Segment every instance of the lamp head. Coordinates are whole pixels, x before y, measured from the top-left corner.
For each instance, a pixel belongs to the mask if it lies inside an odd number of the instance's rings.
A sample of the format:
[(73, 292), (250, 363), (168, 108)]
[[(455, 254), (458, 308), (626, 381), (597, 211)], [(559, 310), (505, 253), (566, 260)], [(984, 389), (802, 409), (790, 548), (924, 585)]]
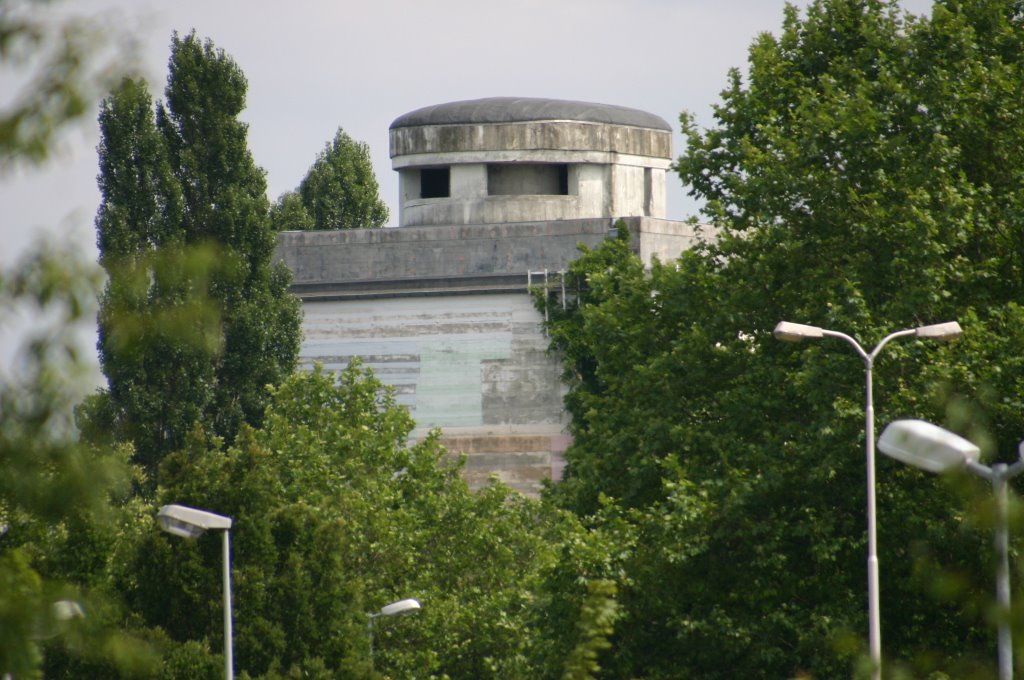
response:
[(73, 600), (58, 600), (52, 604), (52, 611), (54, 618), (60, 621), (67, 621), (85, 617), (85, 613), (80, 603)]
[(158, 515), (158, 521), (162, 530), (181, 537), (190, 539), (198, 537), (207, 530), (230, 529), (232, 522), (230, 518), (181, 505), (167, 505), (160, 508)]
[(947, 430), (922, 420), (896, 420), (889, 424), (882, 433), (878, 441), (878, 447), (884, 454), (911, 465), (930, 472), (941, 473), (957, 467), (963, 467), (969, 461), (977, 461), (980, 457), (980, 448), (967, 440)]
[(392, 603), (382, 607), (378, 615), (383, 616), (392, 616), (420, 609), (421, 607), (420, 603), (415, 598), (409, 598)]
[(823, 337), (823, 330), (819, 327), (795, 323), (784, 321), (780, 321), (774, 329), (773, 334), (776, 339), (789, 342), (798, 342), (804, 339), (813, 339)]
[(915, 337), (942, 340), (952, 340), (958, 337), (962, 334), (962, 330), (957, 321), (942, 323), (919, 327), (915, 329)]

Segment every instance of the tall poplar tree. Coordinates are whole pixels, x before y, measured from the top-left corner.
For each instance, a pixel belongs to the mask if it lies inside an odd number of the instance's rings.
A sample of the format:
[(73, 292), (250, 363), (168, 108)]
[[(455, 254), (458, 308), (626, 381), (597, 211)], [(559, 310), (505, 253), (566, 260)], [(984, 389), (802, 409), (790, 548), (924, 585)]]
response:
[(272, 217), (276, 230), (349, 229), (380, 228), (387, 222), (389, 215), (388, 206), (379, 198), (379, 187), (372, 167), (367, 144), (355, 141), (339, 127), (333, 140), (327, 143), (309, 170), (296, 191), (283, 194), (273, 206)]
[(246, 79), (229, 55), (192, 35), (173, 35), (165, 100), (154, 109), (144, 83), (128, 82), (106, 100), (101, 108), (100, 185), (102, 201), (96, 220), (101, 261), (109, 276), (100, 315), (100, 355), (109, 386), (90, 407), (95, 425), (106, 425), (117, 437), (134, 443), (137, 461), (153, 470), (165, 454), (181, 446), (188, 431), (197, 423), (230, 441), (242, 422), (259, 423), (267, 398), (265, 385), (278, 383), (293, 370), (299, 348), (300, 303), (286, 291), (291, 276), (284, 266), (270, 263), (274, 242), (263, 170), (256, 166), (247, 147), (247, 126), (237, 119), (245, 104)]
[[(161, 454), (179, 445), (183, 433), (200, 417), (212, 398), (215, 358), (218, 352), (217, 317), (196, 295), (182, 265), (185, 252), (184, 208), (180, 186), (170, 166), (165, 146), (155, 125), (152, 100), (143, 82), (127, 81), (102, 104), (99, 118), (102, 140), (99, 148), (101, 205), (96, 220), (101, 263), (108, 275), (99, 317), (99, 355), (109, 388), (94, 406), (103, 409), (105, 418), (88, 425), (106, 429), (113, 425), (114, 439), (134, 442), (138, 461), (154, 466)], [(202, 311), (208, 312), (193, 319), (201, 327), (200, 342), (179, 332), (190, 324), (170, 322), (172, 316)]]
[(307, 209), (319, 229), (379, 228), (388, 220), (388, 209), (378, 196), (378, 185), (372, 169), (367, 144), (355, 141), (339, 127), (332, 142), (327, 144), (301, 183), (298, 190)]

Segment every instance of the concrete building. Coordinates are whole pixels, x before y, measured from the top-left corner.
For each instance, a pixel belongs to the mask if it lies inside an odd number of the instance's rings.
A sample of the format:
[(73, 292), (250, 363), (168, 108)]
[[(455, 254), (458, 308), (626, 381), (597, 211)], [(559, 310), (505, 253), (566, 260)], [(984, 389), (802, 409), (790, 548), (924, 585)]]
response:
[(623, 107), (546, 99), (492, 98), (431, 106), (400, 116), (390, 127), (390, 158), (400, 178), (400, 228), (281, 233), (276, 254), (294, 271), (293, 291), (302, 298), (305, 313), (302, 361), (338, 369), (357, 356), (394, 388), (417, 422), (417, 438), (433, 427), (441, 428), (446, 446), (467, 456), (466, 477), (475, 486), (494, 475), (525, 493), (535, 493), (544, 479), (559, 479), (569, 439), (558, 358), (549, 353), (541, 316), (533, 306), (528, 286), (545, 282), (560, 296), (559, 275), (578, 254), (578, 244), (597, 247), (620, 217), (626, 222), (634, 249), (645, 259), (673, 259), (697, 237), (690, 225), (665, 219), (665, 177), (672, 158), (670, 126), (658, 116)]

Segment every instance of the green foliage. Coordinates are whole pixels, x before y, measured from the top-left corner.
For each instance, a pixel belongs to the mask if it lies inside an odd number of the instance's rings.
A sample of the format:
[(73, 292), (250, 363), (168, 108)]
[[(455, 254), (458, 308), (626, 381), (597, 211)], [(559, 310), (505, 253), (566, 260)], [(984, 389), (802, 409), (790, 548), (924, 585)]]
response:
[(272, 213), (276, 230), (317, 229), (357, 229), (382, 227), (387, 221), (389, 212), (385, 203), (380, 199), (378, 184), (374, 174), (367, 144), (355, 141), (339, 127), (332, 142), (327, 144), (307, 173), (297, 191), (283, 194)]
[[(751, 48), (749, 73), (732, 72), (712, 129), (701, 132), (684, 116), (688, 147), (675, 166), (719, 231), (719, 240), (647, 271), (618, 239), (585, 254), (569, 270), (567, 288), (580, 290), (577, 309), (549, 309), (552, 342), (565, 356), (574, 434), (565, 481), (549, 495), (599, 528), (609, 521), (630, 523), (640, 539), (620, 557), (619, 598), (623, 611), (607, 666), (615, 677), (845, 677), (857, 670), (866, 628), (863, 364), (849, 346), (829, 338), (796, 347), (775, 341), (770, 330), (783, 319), (841, 330), (869, 347), (893, 330), (956, 319), (966, 328), (963, 342), (949, 346), (904, 339), (888, 345), (875, 366), (876, 419), (880, 426), (897, 417), (922, 417), (972, 435), (994, 452), (1012, 452), (1024, 428), (1017, 397), (1021, 392), (1022, 208), (1024, 48), (1018, 7), (1001, 1), (937, 2), (931, 18), (905, 19), (894, 2), (818, 0), (801, 15), (790, 7), (780, 36), (761, 35)], [(952, 488), (884, 458), (877, 463), (884, 644), (887, 667), (919, 677), (942, 671), (964, 678), (992, 657), (993, 633), (985, 618), (992, 595), (988, 532), (964, 527), (965, 498)]]
[[(179, 503), (232, 516), (232, 569), (234, 585), (236, 667), (254, 677), (393, 677), (534, 677), (528, 670), (530, 637), (522, 634), (545, 570), (552, 568), (567, 519), (496, 485), (472, 494), (460, 476), (460, 470), (432, 437), (412, 446), (406, 442), (414, 424), (389, 391), (365, 370), (354, 366), (336, 376), (318, 370), (294, 375), (272, 391), (272, 400), (260, 429), (245, 428), (228, 448), (197, 430), (186, 448), (165, 458), (156, 504)], [(201, 644), (209, 655), (221, 650), (220, 535), (186, 541), (160, 533), (151, 519), (127, 559), (111, 562), (113, 582), (148, 627), (161, 630), (178, 643)], [(404, 597), (418, 597), (424, 608), (413, 615), (375, 621), (372, 671), (366, 613)], [(168, 671), (168, 677), (194, 677), (187, 672)]]
[[(12, 371), (0, 377), (0, 669), (21, 678), (41, 677), (45, 642), (55, 637), (74, 655), (102, 657), (107, 668), (126, 673), (147, 668), (144, 650), (128, 638), (113, 632), (109, 621), (95, 615), (105, 603), (89, 593), (88, 585), (70, 570), (54, 570), (50, 560), (62, 535), (107, 534), (114, 516), (110, 495), (124, 493), (129, 478), (124, 453), (79, 442), (73, 423), (73, 408), (88, 367), (77, 343), (84, 321), (91, 315), (97, 282), (96, 272), (76, 258), (75, 253), (41, 250), (25, 258), (14, 270), (0, 274), (0, 323), (22, 316), (35, 319), (39, 327), (24, 339), (24, 349), (11, 361)], [(78, 602), (86, 613), (86, 620), (62, 618), (54, 603), (63, 600)]]
[(283, 193), (271, 207), (270, 218), (275, 231), (298, 231), (315, 229), (316, 225), (306, 208), (299, 193), (292, 191)]
[[(5, 0), (0, 10), (0, 64), (17, 69), (25, 82), (18, 90), (5, 93), (5, 106), (0, 112), (0, 170), (7, 170), (20, 163), (40, 164), (47, 160), (62, 129), (83, 117), (101, 93), (108, 88), (116, 74), (124, 72), (132, 51), (126, 35), (98, 22), (80, 16), (71, 18), (49, 6), (60, 4), (44, 0)], [(101, 48), (115, 46), (110, 60), (100, 60)]]
[[(152, 658), (143, 644), (117, 632), (110, 619), (101, 613), (110, 606), (75, 569), (53, 568), (60, 542), (73, 543), (86, 536), (109, 536), (116, 513), (110, 501), (127, 487), (126, 452), (80, 442), (73, 421), (73, 407), (90, 377), (89, 364), (79, 346), (84, 320), (94, 314), (99, 275), (71, 250), (38, 247), (9, 270), (0, 272), (0, 326), (21, 342), (0, 366), (0, 676), (24, 678), (54, 677), (47, 665), (56, 654), (78, 663), (101, 658), (108, 675), (145, 676), (152, 670)], [(85, 21), (47, 13), (42, 3), (11, 1), (0, 7), (0, 65), (17, 68), (27, 83), (0, 116), (0, 169), (45, 161), (62, 127), (84, 114), (96, 86), (103, 84), (123, 52), (115, 48), (115, 62), (101, 65), (95, 58), (95, 48), (100, 44), (98, 28)], [(107, 29), (106, 44), (117, 43), (121, 35)]]
[(144, 83), (127, 80), (103, 102), (99, 116), (101, 131), (99, 184), (103, 198), (96, 220), (101, 261), (109, 276), (100, 314), (100, 357), (109, 387), (84, 410), (87, 433), (103, 432), (135, 446), (135, 460), (152, 473), (166, 454), (183, 446), (188, 433), (196, 422), (230, 441), (243, 423), (258, 424), (267, 402), (266, 385), (279, 383), (294, 367), (299, 345), (300, 303), (286, 291), (291, 276), (284, 266), (270, 264), (274, 240), (263, 172), (254, 163), (246, 145), (246, 126), (236, 119), (245, 103), (246, 81), (239, 67), (222, 51), (192, 35), (173, 36), (166, 99), (154, 108)]
[(563, 680), (591, 680), (601, 668), (597, 661), (599, 654), (613, 645), (607, 640), (614, 630), (614, 623), (618, 615), (618, 607), (615, 600), (616, 588), (614, 581), (602, 580), (588, 583), (588, 595), (583, 604), (581, 615), (578, 625), (580, 640), (567, 659)]

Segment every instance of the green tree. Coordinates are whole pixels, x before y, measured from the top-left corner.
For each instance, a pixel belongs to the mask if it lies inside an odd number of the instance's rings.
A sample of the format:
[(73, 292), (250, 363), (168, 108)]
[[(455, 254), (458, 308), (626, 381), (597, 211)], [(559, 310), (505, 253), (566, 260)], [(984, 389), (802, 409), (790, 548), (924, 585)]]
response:
[[(24, 84), (14, 92), (5, 92), (5, 106), (0, 112), (0, 171), (5, 171), (20, 163), (40, 164), (46, 161), (59, 139), (60, 132), (81, 119), (98, 97), (126, 71), (133, 55), (127, 35), (108, 24), (80, 16), (71, 19), (60, 14), (59, 4), (42, 0), (5, 0), (0, 16), (0, 63), (18, 70)], [(101, 58), (102, 47), (115, 46), (107, 59)]]
[(274, 226), (275, 231), (298, 231), (315, 229), (316, 225), (303, 203), (301, 196), (295, 191), (283, 193), (271, 207), (271, 222)]
[[(307, 213), (315, 226), (309, 227), (299, 220), (290, 223), (284, 222), (280, 228), (350, 229), (381, 228), (387, 221), (389, 214), (386, 204), (380, 199), (378, 184), (371, 164), (368, 147), (365, 143), (357, 142), (339, 127), (333, 140), (326, 145), (300, 184), (297, 192)], [(285, 208), (287, 194), (281, 198), (281, 208)], [(294, 211), (283, 211), (287, 214), (295, 215)]]
[(100, 317), (100, 356), (109, 387), (88, 409), (96, 423), (91, 430), (105, 429), (136, 447), (136, 459), (152, 472), (165, 454), (180, 447), (196, 421), (230, 442), (243, 422), (258, 423), (266, 403), (265, 385), (278, 383), (294, 368), (299, 343), (300, 303), (286, 291), (291, 276), (283, 265), (270, 264), (274, 242), (263, 172), (255, 165), (246, 145), (246, 126), (237, 119), (245, 103), (246, 81), (239, 67), (222, 51), (192, 35), (172, 38), (166, 101), (157, 104), (155, 118), (149, 95), (143, 83), (127, 81), (101, 106), (100, 185), (103, 200), (97, 216), (98, 246), (109, 278)]
[[(106, 534), (112, 530), (111, 496), (124, 489), (128, 478), (125, 452), (82, 444), (73, 423), (73, 408), (92, 372), (80, 345), (84, 322), (94, 312), (99, 273), (70, 249), (37, 248), (0, 275), (0, 324), (5, 330), (5, 355), (0, 366), (0, 676), (24, 678), (41, 678), (44, 664), (56, 647), (82, 657), (101, 657), (114, 672), (147, 674), (146, 653), (136, 642), (118, 634), (104, 617), (96, 615), (107, 606), (74, 572), (53, 570), (50, 560), (55, 539), (73, 525), (83, 533)], [(47, 13), (40, 2), (10, 1), (0, 8), (0, 66), (16, 69), (27, 83), (0, 114), (0, 171), (24, 162), (43, 163), (65, 127), (87, 111), (94, 89), (105, 86), (106, 73), (124, 70), (118, 65), (125, 52), (115, 49), (113, 61), (102, 65), (97, 59), (99, 31), (91, 22)], [(116, 31), (107, 31), (108, 44), (121, 38)]]
[[(530, 637), (522, 634), (543, 575), (555, 562), (562, 535), (573, 526), (563, 514), (549, 511), (497, 484), (472, 494), (460, 476), (460, 468), (431, 437), (410, 447), (411, 417), (366, 370), (353, 366), (337, 376), (317, 370), (295, 374), (275, 390), (261, 429), (244, 428), (233, 445), (226, 448), (196, 432), (188, 447), (164, 460), (156, 505), (174, 502), (207, 509), (232, 517), (236, 665), (240, 672), (269, 679), (307, 673), (315, 677), (449, 677), (495, 678), (538, 677), (527, 669)], [(164, 630), (173, 641), (199, 643), (215, 654), (221, 649), (220, 548), (216, 535), (189, 542), (160, 533), (153, 522), (141, 531), (131, 557), (114, 563), (113, 579), (135, 611), (143, 612), (146, 625)], [(371, 671), (366, 613), (404, 597), (417, 597), (424, 607), (413, 616), (377, 621)]]
[(600, 652), (611, 647), (608, 637), (614, 632), (614, 623), (618, 613), (618, 608), (615, 599), (616, 587), (613, 581), (602, 580), (589, 583), (588, 596), (584, 603), (579, 625), (580, 641), (566, 660), (566, 669), (562, 680), (592, 680), (601, 668), (597, 662)]
[[(55, 569), (50, 559), (59, 536), (76, 531), (92, 534), (110, 533), (114, 516), (110, 498), (125, 491), (129, 473), (124, 452), (80, 443), (74, 426), (73, 409), (88, 367), (79, 346), (82, 326), (94, 308), (97, 273), (70, 251), (39, 250), (0, 276), (0, 322), (26, 315), (36, 320), (38, 327), (26, 337), (22, 351), (10, 360), (13, 369), (0, 377), (0, 669), (18, 678), (38, 678), (44, 661), (44, 645), (57, 645), (77, 656), (103, 657), (106, 667), (123, 672), (146, 671), (146, 653), (136, 642), (114, 631), (108, 619), (97, 615), (106, 605), (74, 571)], [(62, 615), (60, 600), (85, 611), (87, 619)]]
[[(700, 131), (683, 115), (688, 144), (676, 167), (720, 232), (718, 240), (646, 273), (620, 240), (586, 254), (571, 268), (569, 286), (581, 288), (580, 306), (565, 313), (551, 308), (553, 343), (566, 353), (574, 436), (565, 483), (551, 491), (552, 498), (601, 525), (608, 504), (623, 510), (642, 540), (623, 558), (618, 597), (623, 610), (609, 671), (616, 677), (842, 677), (859, 667), (866, 627), (863, 365), (849, 347), (828, 340), (797, 348), (774, 340), (770, 331), (782, 318), (842, 330), (871, 345), (892, 330), (957, 318), (967, 331), (963, 342), (951, 346), (905, 341), (888, 346), (875, 368), (877, 423), (913, 415), (984, 435), (993, 452), (1012, 452), (1024, 428), (1018, 396), (1021, 392), (1021, 192), (1024, 74), (1020, 8), (1014, 3), (979, 0), (937, 2), (929, 18), (906, 18), (893, 1), (819, 0), (805, 10), (787, 9), (781, 36), (761, 35), (750, 48), (749, 73), (732, 72), (712, 129)], [(974, 595), (990, 598), (989, 534), (965, 529), (962, 498), (952, 488), (880, 458), (878, 484), (884, 650), (890, 673), (902, 667), (919, 677), (938, 670), (966, 678), (992, 663), (993, 634)]]
[[(184, 204), (181, 189), (154, 121), (153, 104), (144, 83), (129, 80), (102, 103), (100, 112), (99, 183), (102, 199), (96, 220), (101, 263), (109, 274), (99, 317), (99, 351), (101, 366), (108, 379), (109, 391), (92, 403), (90, 432), (99, 429), (115, 440), (133, 442), (138, 460), (151, 466), (160, 454), (183, 443), (182, 436), (213, 399), (215, 360), (221, 348), (218, 313), (199, 314), (208, 299), (209, 285), (195, 286), (198, 272), (187, 266), (185, 251)], [(184, 334), (198, 327), (199, 333), (190, 341)]]

